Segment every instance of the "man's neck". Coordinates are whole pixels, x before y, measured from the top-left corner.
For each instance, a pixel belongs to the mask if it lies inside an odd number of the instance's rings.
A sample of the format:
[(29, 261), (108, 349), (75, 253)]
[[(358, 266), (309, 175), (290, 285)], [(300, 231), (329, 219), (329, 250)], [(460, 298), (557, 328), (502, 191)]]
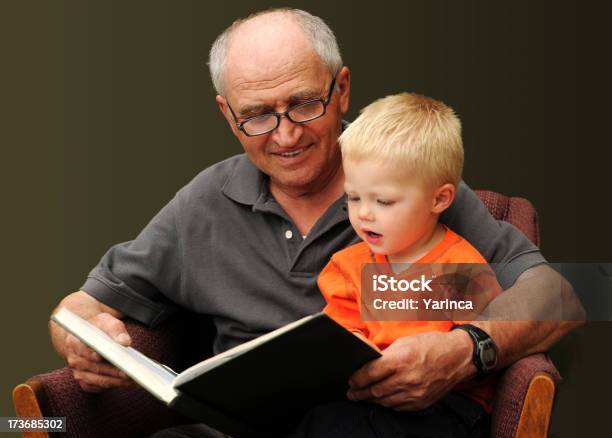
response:
[(279, 186), (271, 182), (270, 187), (270, 192), (288, 215), (298, 229), (301, 235), (307, 235), (316, 222), (325, 212), (344, 192), (344, 174), (340, 165), (334, 173), (322, 181), (319, 185), (306, 188), (296, 189)]

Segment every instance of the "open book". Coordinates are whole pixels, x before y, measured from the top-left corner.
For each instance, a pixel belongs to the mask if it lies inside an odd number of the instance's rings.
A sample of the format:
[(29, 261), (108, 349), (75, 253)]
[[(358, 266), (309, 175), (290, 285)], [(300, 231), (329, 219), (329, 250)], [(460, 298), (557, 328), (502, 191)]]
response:
[(121, 346), (103, 331), (63, 307), (51, 319), (56, 322), (129, 376), (162, 402), (199, 422), (204, 423), (234, 437), (249, 436), (272, 436), (290, 431), (310, 408), (325, 402), (345, 399), (349, 376), (365, 363), (380, 356), (378, 351), (342, 327), (322, 312), (308, 316), (201, 362), (178, 374), (130, 347)]

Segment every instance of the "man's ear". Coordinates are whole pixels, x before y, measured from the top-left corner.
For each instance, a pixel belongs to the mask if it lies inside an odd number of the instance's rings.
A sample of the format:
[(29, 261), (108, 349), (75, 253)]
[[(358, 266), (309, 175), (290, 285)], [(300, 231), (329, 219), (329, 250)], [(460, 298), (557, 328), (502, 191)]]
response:
[(433, 213), (440, 214), (450, 206), (455, 196), (456, 190), (454, 184), (447, 183), (437, 188), (434, 192), (432, 211)]
[(223, 96), (217, 95), (215, 99), (216, 102), (220, 111), (228, 123), (234, 135), (238, 136), (239, 133), (234, 119), (229, 109), (227, 102)]
[(337, 76), (336, 81), (336, 86), (338, 90), (339, 102), (339, 107), (342, 114), (346, 114), (349, 108), (350, 88), (350, 70), (345, 65), (340, 71)]

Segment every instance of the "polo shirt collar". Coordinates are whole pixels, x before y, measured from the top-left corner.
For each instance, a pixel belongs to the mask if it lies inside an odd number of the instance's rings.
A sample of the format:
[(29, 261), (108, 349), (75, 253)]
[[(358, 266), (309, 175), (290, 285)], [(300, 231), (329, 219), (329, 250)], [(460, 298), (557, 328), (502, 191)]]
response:
[[(222, 188), (222, 192), (228, 197), (236, 202), (250, 206), (255, 210), (275, 213), (290, 221), (290, 219), (271, 195), (269, 191), (269, 177), (259, 170), (248, 158), (245, 154), (241, 154), (239, 160)], [(333, 204), (324, 215), (325, 216), (323, 221), (326, 225), (320, 231), (322, 232), (339, 222), (348, 220), (345, 196), (343, 196)]]
[[(264, 202), (269, 198), (268, 177), (262, 172), (249, 160), (245, 153), (241, 154), (237, 164), (224, 185), (222, 191), (226, 196), (235, 201), (242, 204), (254, 206), (259, 202)], [(343, 120), (342, 125), (343, 130), (350, 124)]]
[(228, 177), (221, 191), (228, 197), (236, 202), (247, 205), (255, 205), (262, 195), (264, 195), (268, 192), (267, 183), (268, 177), (255, 167), (245, 154), (241, 154), (236, 166)]

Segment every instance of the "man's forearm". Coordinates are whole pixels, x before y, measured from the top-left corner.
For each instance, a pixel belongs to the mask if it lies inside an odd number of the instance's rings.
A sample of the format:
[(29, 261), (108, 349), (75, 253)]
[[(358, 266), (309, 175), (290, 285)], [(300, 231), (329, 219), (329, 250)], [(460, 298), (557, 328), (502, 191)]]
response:
[(546, 265), (539, 265), (524, 272), (517, 280), (514, 286), (504, 292), (490, 304), (486, 311), (486, 320), (473, 322), (488, 333), (498, 346), (498, 367), (504, 367), (529, 354), (546, 351), (567, 333), (584, 323), (584, 311), (570, 284), (562, 276)]
[[(442, 397), (459, 383), (472, 379), (478, 372), (472, 360), (473, 343), (469, 334), (461, 329), (447, 332), (427, 332), (398, 339), (383, 351), (382, 357), (365, 365), (351, 377), (349, 395), (352, 400), (370, 400), (402, 410), (416, 410), (423, 409)], [(529, 354), (545, 351), (564, 335), (582, 323), (583, 311), (568, 282), (546, 265), (541, 265), (528, 270), (519, 277), (514, 286), (501, 294), (486, 309), (489, 320), (483, 319), (471, 322), (487, 332), (497, 344), (499, 353), (498, 367), (504, 367)], [(556, 307), (554, 315), (549, 310)]]
[[(101, 313), (108, 313), (117, 318), (122, 318), (123, 316), (120, 312), (110, 307), (105, 305), (83, 291), (77, 291), (65, 297), (54, 310), (53, 313), (57, 312), (62, 307), (66, 307), (74, 313), (87, 320)], [(67, 332), (54, 322), (50, 321), (49, 326), (50, 334), (52, 343), (55, 349), (62, 357), (66, 357), (65, 348), (65, 343)]]
[(569, 332), (582, 324), (582, 322), (575, 321), (494, 321), (492, 322), (480, 323), (474, 324), (487, 331), (494, 340), (498, 348), (498, 368), (502, 368), (511, 364), (524, 357), (534, 353), (547, 351), (551, 346)]

